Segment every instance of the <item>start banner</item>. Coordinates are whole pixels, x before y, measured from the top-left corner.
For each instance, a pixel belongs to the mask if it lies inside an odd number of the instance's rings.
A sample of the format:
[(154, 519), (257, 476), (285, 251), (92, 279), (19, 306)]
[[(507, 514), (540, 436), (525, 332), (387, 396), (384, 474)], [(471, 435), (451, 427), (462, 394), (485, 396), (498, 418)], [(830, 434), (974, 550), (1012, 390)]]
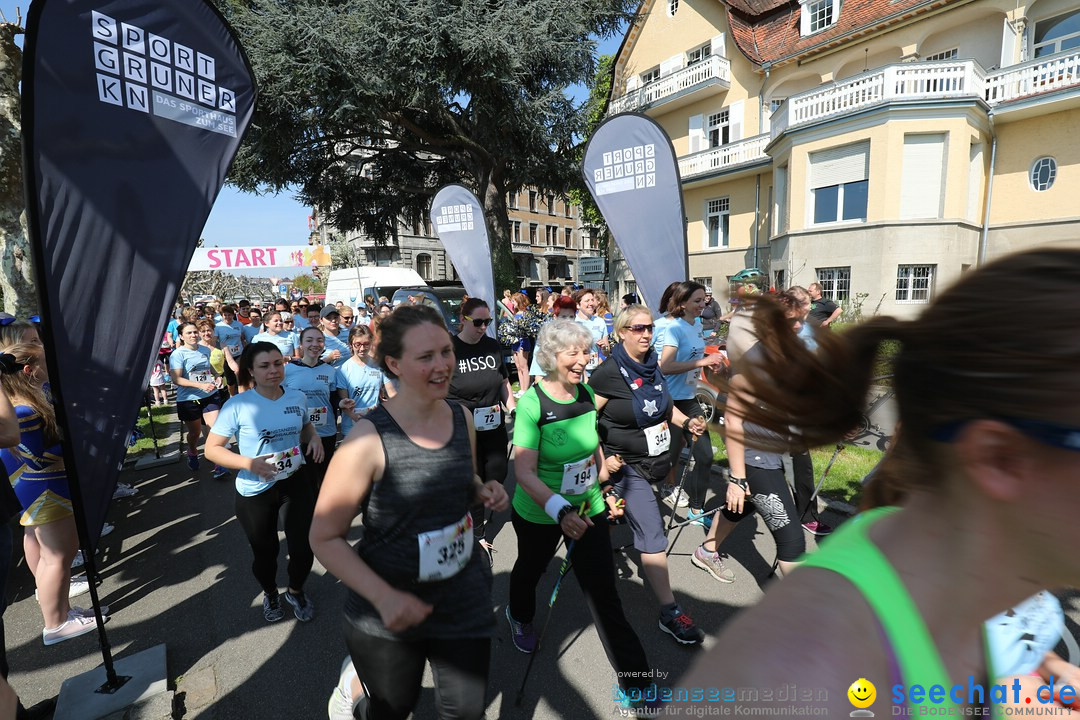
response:
[(314, 246), (254, 246), (232, 247), (197, 248), (187, 271), (198, 271), (270, 268), (275, 267), (310, 267), (315, 266), (327, 268), (331, 266), (331, 254), (328, 246), (318, 245)]

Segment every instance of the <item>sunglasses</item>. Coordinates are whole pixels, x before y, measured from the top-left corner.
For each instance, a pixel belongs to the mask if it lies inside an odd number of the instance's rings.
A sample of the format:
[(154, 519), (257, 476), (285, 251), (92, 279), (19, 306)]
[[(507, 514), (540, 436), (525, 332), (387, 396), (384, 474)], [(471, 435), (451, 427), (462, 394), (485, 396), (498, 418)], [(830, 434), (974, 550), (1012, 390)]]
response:
[(474, 327), (478, 328), (483, 327), (487, 327), (493, 322), (493, 318), (479, 319), (475, 319), (471, 317), (467, 316), (463, 316), (463, 319), (471, 322)]
[(632, 332), (641, 334), (639, 333), (647, 332), (652, 333), (654, 330), (654, 324), (635, 324), (626, 326), (626, 329)]

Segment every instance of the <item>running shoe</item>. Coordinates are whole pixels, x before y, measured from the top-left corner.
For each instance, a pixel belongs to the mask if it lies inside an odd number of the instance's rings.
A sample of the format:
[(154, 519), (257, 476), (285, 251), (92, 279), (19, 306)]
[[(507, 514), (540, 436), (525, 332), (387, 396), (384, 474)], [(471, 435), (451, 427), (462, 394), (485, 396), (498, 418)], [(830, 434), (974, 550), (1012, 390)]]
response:
[(694, 565), (708, 572), (717, 580), (724, 583), (731, 583), (735, 580), (734, 573), (726, 567), (718, 553), (714, 552), (710, 553), (699, 545), (692, 556), (691, 560)]
[(82, 550), (78, 550), (76, 555), (71, 564), (71, 569), (75, 569), (84, 565), (85, 563), (85, 559), (84, 554)]
[(81, 616), (73, 616), (69, 614), (68, 620), (59, 626), (51, 629), (47, 628), (43, 629), (42, 634), (44, 645), (49, 646), (92, 632), (98, 627), (95, 619)]
[(108, 535), (114, 531), (115, 526), (107, 522), (103, 524), (101, 532), (99, 537), (104, 537)]
[(118, 483), (113, 494), (113, 499), (119, 499), (129, 497), (137, 494), (138, 490), (130, 485), (123, 483)]
[(803, 528), (808, 532), (816, 536), (825, 536), (831, 534), (834, 528), (825, 523), (817, 520), (813, 520), (802, 524)]
[(314, 618), (314, 607), (312, 601), (306, 597), (306, 594), (302, 592), (295, 594), (289, 591), (284, 594), (285, 601), (292, 607), (295, 617), (302, 622), (308, 622)]
[(280, 601), (280, 596), (276, 594), (272, 596), (264, 593), (263, 607), (264, 617), (266, 621), (271, 623), (279, 621), (284, 618), (284, 611), (281, 606)]
[(534, 629), (532, 623), (520, 623), (514, 620), (510, 613), (509, 605), (507, 605), (505, 612), (507, 618), (510, 626), (513, 644), (520, 651), (527, 654), (533, 653), (536, 649), (538, 643), (538, 639)]
[(89, 592), (89, 582), (85, 576), (80, 576), (76, 577), (72, 577), (70, 582), (68, 595), (69, 599)]
[(486, 555), (489, 561), (489, 567), (493, 567), (493, 554), (497, 551), (492, 543), (481, 537), (478, 541), (479, 546)]
[(666, 621), (661, 617), (659, 621), (659, 628), (670, 635), (679, 643), (688, 645), (699, 644), (704, 641), (705, 636), (702, 630), (695, 626), (691, 618), (683, 612), (679, 611), (678, 614), (673, 615)]
[(189, 454), (187, 456), (187, 464), (190, 470), (194, 471), (198, 471), (200, 466), (198, 456)]
[(704, 510), (697, 512), (690, 510), (687, 515), (687, 522), (690, 524), (697, 525), (703, 528), (707, 531), (711, 529), (713, 513), (712, 511), (705, 512)]
[(353, 710), (357, 699), (352, 696), (352, 681), (356, 676), (356, 672), (350, 657), (346, 656), (342, 663), (338, 684), (332, 692), (328, 704), (328, 720), (354, 720)]
[(215, 465), (214, 469), (212, 474), (213, 478), (218, 479), (223, 478), (229, 475), (230, 471), (228, 469), (218, 465)]
[(661, 488), (661, 495), (664, 503), (673, 508), (684, 508), (689, 506), (689, 497), (685, 491), (672, 485), (665, 484)]

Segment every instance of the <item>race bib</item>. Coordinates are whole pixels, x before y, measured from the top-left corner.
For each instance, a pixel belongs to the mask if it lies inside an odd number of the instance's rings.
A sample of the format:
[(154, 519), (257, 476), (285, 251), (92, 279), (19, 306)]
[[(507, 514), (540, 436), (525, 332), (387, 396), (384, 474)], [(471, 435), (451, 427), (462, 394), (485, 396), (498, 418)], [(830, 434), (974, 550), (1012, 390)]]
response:
[(473, 542), (472, 529), (473, 525), (471, 515), (467, 513), (462, 520), (440, 529), (418, 535), (419, 553), (419, 568), (418, 581), (425, 582), (443, 580), (454, 576), (466, 566), (471, 558)]
[(490, 407), (479, 408), (473, 409), (475, 431), (481, 431), (493, 430), (502, 424), (501, 409), (499, 405), (494, 405)]
[(585, 367), (586, 370), (592, 370), (596, 368), (600, 363), (599, 357), (598, 353), (591, 353), (590, 358)]
[(197, 383), (209, 383), (214, 382), (212, 374), (206, 371), (201, 371), (191, 375), (190, 380)]
[(560, 493), (564, 495), (579, 495), (585, 493), (597, 480), (597, 472), (594, 454), (588, 457), (578, 462), (564, 464)]
[(647, 441), (648, 453), (648, 457), (656, 457), (668, 451), (670, 446), (670, 429), (667, 422), (661, 423), (644, 429), (644, 433)]
[(309, 422), (316, 427), (322, 427), (327, 424), (327, 420), (329, 413), (329, 409), (325, 406), (320, 407), (307, 407), (307, 417)]
[(240, 344), (232, 345), (227, 347), (230, 353), (234, 358), (238, 358), (242, 352), (242, 345)]
[(272, 454), (267, 460), (277, 471), (272, 480), (275, 481), (283, 480), (291, 476), (303, 463), (303, 457), (299, 446), (294, 446), (293, 448)]

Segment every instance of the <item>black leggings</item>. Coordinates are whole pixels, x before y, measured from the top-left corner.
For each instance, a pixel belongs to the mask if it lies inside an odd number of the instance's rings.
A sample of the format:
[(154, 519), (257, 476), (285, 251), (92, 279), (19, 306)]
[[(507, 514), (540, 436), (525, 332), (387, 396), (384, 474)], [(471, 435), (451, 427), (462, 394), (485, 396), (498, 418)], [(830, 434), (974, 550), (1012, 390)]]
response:
[[(476, 448), (478, 473), (482, 481), (495, 480), (501, 484), (505, 483), (508, 467), (508, 436), (505, 423), (494, 429), (476, 433)], [(474, 526), (474, 532), (477, 537), (483, 537), (485, 533), (485, 509), (481, 506), (473, 508), (471, 512)]]
[(747, 480), (752, 496), (746, 500), (742, 513), (735, 513), (729, 510), (726, 505), (721, 506), (721, 512), (728, 521), (736, 523), (748, 516), (752, 511), (756, 510), (772, 534), (777, 547), (777, 556), (780, 561), (795, 562), (805, 551), (805, 538), (785, 476), (783, 469), (764, 469), (747, 465)]
[[(602, 514), (592, 517), (593, 524), (575, 543), (570, 557), (574, 573), (582, 589), (610, 664), (619, 676), (619, 683), (625, 688), (637, 687), (643, 689), (649, 687), (647, 658), (639, 639), (626, 618), (616, 588), (616, 573), (606, 517)], [(513, 511), (511, 520), (518, 537), (518, 557), (511, 574), (509, 593), (509, 612), (516, 622), (531, 623), (535, 615), (537, 586), (556, 550), (562, 532), (559, 525), (531, 523)]]
[(434, 676), (436, 709), (438, 718), (483, 718), (490, 662), (490, 638), (403, 640), (390, 640), (361, 632), (347, 618), (344, 623), (345, 641), (365, 694), (355, 707), (354, 717), (364, 720), (394, 720), (407, 718), (417, 704), (426, 662), (430, 662)]
[(328, 466), (337, 446), (337, 440), (336, 436), (320, 437), (324, 455), (323, 461), (320, 463), (313, 462), (310, 457), (305, 455), (305, 463), (303, 467), (303, 471), (307, 476), (317, 498), (320, 489)]
[(279, 543), (277, 530), (279, 510), (284, 511), (284, 527), (289, 553), (288, 571), (289, 587), (300, 591), (311, 570), (314, 559), (308, 537), (315, 501), (314, 490), (306, 473), (298, 472), (288, 478), (277, 482), (258, 495), (247, 497), (237, 494), (235, 504), (236, 517), (244, 531), (253, 551), (252, 571), (263, 590), (270, 595), (277, 594), (277, 562)]
[[(697, 509), (704, 508), (713, 459), (711, 439), (707, 430), (695, 444), (695, 436), (687, 430), (681, 430), (684, 443), (677, 442), (678, 434), (672, 432), (671, 466), (677, 468), (682, 446), (692, 446), (695, 469), (687, 475), (683, 488), (689, 497), (689, 507)], [(700, 406), (694, 399), (675, 400), (674, 405), (689, 418), (705, 416)]]
[(816, 508), (811, 509), (811, 500), (815, 485), (813, 462), (809, 452), (791, 454), (793, 470), (793, 477), (794, 495), (797, 514), (800, 523), (809, 521), (817, 518)]

